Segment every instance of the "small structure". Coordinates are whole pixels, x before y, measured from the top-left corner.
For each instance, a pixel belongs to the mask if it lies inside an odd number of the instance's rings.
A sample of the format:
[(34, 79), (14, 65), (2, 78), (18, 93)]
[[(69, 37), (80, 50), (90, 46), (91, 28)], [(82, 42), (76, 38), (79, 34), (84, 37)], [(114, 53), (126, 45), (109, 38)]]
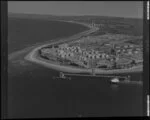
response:
[(136, 54), (140, 53), (138, 51), (134, 51), (135, 55)]
[(59, 44), (59, 48), (67, 48), (68, 46), (69, 45), (65, 43), (60, 45)]
[(124, 48), (128, 48), (129, 46), (128, 45), (124, 45)]
[(135, 46), (130, 44), (129, 47), (132, 48)]

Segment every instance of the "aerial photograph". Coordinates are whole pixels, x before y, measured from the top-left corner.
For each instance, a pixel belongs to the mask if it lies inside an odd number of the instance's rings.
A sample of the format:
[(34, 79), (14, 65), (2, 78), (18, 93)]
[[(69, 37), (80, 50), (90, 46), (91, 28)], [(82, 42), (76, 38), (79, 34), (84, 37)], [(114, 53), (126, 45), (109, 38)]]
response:
[(34, 1), (9, 1), (8, 4), (8, 118), (52, 118), (105, 117), (132, 116), (143, 116), (143, 80), (142, 76), (143, 72), (143, 2), (141, 1), (87, 1)]

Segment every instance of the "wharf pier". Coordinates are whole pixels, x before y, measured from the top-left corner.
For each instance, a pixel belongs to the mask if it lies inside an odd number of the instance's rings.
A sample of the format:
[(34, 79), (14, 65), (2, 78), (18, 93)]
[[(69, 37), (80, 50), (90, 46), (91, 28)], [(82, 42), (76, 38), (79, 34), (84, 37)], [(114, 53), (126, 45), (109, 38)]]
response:
[[(72, 77), (81, 77), (96, 78), (110, 78), (108, 79), (109, 83), (114, 84), (138, 84), (142, 85), (144, 83), (141, 81), (131, 81), (131, 76), (128, 75), (124, 76), (126, 75), (123, 76), (119, 75), (121, 76), (117, 75), (109, 75), (95, 74), (86, 74), (72, 73), (66, 73), (60, 72), (59, 77), (55, 77), (56, 80), (56, 78), (59, 79), (68, 80), (72, 80)], [(82, 78), (81, 79), (82, 81)]]

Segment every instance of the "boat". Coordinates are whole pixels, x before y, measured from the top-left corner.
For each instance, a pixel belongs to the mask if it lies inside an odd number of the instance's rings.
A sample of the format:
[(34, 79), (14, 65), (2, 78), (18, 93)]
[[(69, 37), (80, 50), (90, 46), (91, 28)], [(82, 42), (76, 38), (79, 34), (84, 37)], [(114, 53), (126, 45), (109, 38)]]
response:
[(71, 80), (71, 77), (67, 77), (61, 72), (60, 71), (59, 77), (54, 76), (53, 79), (57, 79), (66, 80)]
[(110, 80), (111, 83), (115, 83), (115, 84), (120, 82), (119, 78), (116, 77)]
[(114, 77), (114, 78), (110, 80), (110, 82), (115, 84), (120, 83), (130, 83), (131, 82), (130, 79), (132, 77), (128, 76), (126, 77), (119, 77), (121, 78), (117, 77)]

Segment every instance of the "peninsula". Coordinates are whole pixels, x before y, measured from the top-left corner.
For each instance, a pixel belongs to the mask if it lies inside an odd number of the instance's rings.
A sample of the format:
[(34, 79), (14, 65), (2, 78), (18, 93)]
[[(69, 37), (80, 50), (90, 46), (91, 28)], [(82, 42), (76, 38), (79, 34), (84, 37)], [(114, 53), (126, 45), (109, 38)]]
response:
[(32, 62), (43, 65), (43, 66), (60, 71), (74, 73), (91, 73), (94, 69), (95, 74), (110, 74), (125, 73), (138, 72), (142, 72), (143, 68), (143, 46), (140, 44), (136, 44), (137, 42), (142, 40), (142, 36), (136, 36), (134, 35), (106, 33), (101, 35), (93, 35), (96, 33), (101, 30), (101, 28), (105, 25), (101, 24), (96, 24), (92, 22), (90, 23), (81, 22), (73, 21), (65, 21), (68, 22), (73, 22), (71, 23), (81, 24), (88, 27), (90, 29), (67, 38), (64, 38), (55, 42), (44, 44), (33, 49), (30, 53), (25, 56), (25, 59)]

